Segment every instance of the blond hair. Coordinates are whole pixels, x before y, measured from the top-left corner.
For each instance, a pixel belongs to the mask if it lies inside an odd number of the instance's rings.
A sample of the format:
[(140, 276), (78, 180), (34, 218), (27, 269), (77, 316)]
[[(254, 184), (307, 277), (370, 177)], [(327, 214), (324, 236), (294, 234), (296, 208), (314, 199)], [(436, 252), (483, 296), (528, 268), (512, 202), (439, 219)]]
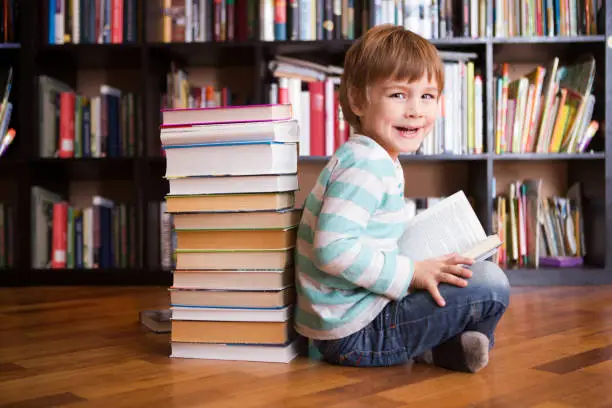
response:
[(444, 87), (444, 67), (435, 46), (422, 37), (400, 26), (384, 24), (373, 27), (354, 43), (345, 55), (344, 69), (340, 84), (339, 95), (343, 116), (356, 131), (360, 132), (359, 119), (351, 109), (349, 101), (349, 92), (353, 101), (367, 101), (368, 88), (379, 81), (387, 79), (412, 82), (419, 80), (426, 73), (429, 80), (435, 79), (440, 95)]

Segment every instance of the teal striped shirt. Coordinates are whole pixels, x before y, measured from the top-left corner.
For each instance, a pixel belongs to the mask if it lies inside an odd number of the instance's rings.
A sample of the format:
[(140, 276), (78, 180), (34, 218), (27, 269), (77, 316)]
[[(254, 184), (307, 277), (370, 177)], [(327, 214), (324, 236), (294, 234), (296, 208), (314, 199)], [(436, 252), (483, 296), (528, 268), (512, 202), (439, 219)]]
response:
[(371, 138), (361, 135), (354, 135), (336, 151), (322, 171), (305, 201), (296, 243), (295, 258), (297, 305), (295, 312), (296, 331), (310, 339), (332, 339), (345, 337), (364, 327), (376, 317), (389, 301), (402, 299), (407, 293), (413, 274), (413, 261), (399, 254), (397, 242), (404, 230), (406, 219), (405, 211), (403, 170), (397, 160), (393, 160), (385, 150)]

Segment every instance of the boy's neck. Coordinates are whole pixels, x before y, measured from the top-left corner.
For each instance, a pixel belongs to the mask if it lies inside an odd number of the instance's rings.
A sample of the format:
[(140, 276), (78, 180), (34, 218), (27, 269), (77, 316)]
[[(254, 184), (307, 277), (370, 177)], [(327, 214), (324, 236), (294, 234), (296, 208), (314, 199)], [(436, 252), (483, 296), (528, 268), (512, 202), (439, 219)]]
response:
[(384, 150), (386, 151), (390, 158), (394, 161), (398, 161), (399, 159), (399, 153), (397, 152), (392, 152), (387, 149), (384, 145), (380, 143), (377, 139), (362, 132), (357, 132), (354, 134), (366, 137), (371, 140), (379, 146)]

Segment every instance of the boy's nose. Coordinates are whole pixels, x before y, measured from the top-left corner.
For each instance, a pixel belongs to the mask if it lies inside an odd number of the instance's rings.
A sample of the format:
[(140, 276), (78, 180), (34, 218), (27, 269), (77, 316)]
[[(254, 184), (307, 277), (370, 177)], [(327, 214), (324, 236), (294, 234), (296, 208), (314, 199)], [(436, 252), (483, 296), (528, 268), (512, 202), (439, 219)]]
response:
[(422, 112), (422, 107), (419, 101), (411, 100), (407, 100), (405, 106), (404, 113), (406, 117), (416, 117), (421, 116)]

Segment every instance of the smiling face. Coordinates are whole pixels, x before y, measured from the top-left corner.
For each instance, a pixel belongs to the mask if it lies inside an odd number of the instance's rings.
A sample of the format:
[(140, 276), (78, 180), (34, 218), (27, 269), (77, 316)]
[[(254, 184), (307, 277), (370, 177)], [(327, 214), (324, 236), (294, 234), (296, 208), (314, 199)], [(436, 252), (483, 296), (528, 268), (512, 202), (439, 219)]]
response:
[(424, 38), (400, 26), (387, 24), (376, 26), (370, 29), (350, 47), (345, 56), (344, 69), (340, 83), (339, 98), (344, 117), (355, 132), (368, 136), (380, 144), (395, 158), (401, 153), (411, 153), (417, 150), (426, 136), (431, 132), (439, 112), (440, 97), (444, 88), (444, 66), (436, 47)]
[(396, 158), (401, 153), (411, 153), (417, 150), (424, 139), (432, 130), (439, 112), (439, 88), (434, 78), (428, 79), (428, 75), (423, 75), (419, 80), (410, 82), (409, 81), (385, 80), (379, 81), (369, 88), (365, 101), (351, 100), (351, 109), (359, 119), (361, 133), (375, 140), (389, 153), (392, 158)]

